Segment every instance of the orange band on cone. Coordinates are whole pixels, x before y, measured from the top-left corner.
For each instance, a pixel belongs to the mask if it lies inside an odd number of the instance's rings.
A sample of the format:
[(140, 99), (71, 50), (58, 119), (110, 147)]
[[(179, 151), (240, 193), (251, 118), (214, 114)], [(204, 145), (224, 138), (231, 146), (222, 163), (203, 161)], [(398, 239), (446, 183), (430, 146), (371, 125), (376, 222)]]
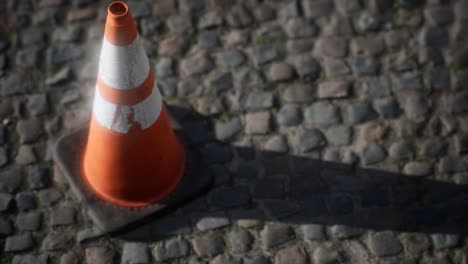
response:
[(150, 69), (148, 76), (144, 82), (140, 85), (130, 90), (126, 90), (116, 89), (106, 84), (98, 77), (97, 83), (101, 96), (110, 102), (117, 104), (124, 105), (133, 105), (138, 103), (142, 101), (151, 94), (154, 84), (154, 78), (151, 70)]
[(108, 15), (106, 21), (105, 32), (105, 36), (108, 41), (114, 45), (123, 46), (131, 44), (135, 39), (137, 35), (137, 31), (136, 26), (133, 20), (128, 7), (124, 2), (120, 1), (116, 1), (109, 5), (108, 10)]

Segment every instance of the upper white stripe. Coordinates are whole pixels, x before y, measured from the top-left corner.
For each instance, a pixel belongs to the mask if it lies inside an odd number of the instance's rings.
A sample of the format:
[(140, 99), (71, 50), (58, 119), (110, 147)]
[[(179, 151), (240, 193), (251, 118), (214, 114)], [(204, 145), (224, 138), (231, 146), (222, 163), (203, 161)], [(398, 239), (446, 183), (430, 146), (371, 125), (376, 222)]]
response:
[(104, 83), (113, 88), (123, 90), (131, 89), (136, 87), (143, 83), (147, 77), (150, 69), (148, 60), (145, 52), (140, 42), (138, 34), (136, 38), (131, 44), (124, 46), (118, 46), (111, 43), (104, 36), (99, 65), (99, 77)]
[(139, 124), (143, 130), (154, 124), (158, 118), (160, 114), (162, 106), (162, 98), (158, 89), (155, 84), (150, 95), (142, 101), (132, 106), (120, 105), (109, 102), (100, 95), (98, 87), (96, 87), (93, 110), (96, 120), (104, 127), (110, 130), (121, 133), (128, 133), (128, 132), (133, 124), (129, 119), (131, 114), (133, 113), (133, 122)]

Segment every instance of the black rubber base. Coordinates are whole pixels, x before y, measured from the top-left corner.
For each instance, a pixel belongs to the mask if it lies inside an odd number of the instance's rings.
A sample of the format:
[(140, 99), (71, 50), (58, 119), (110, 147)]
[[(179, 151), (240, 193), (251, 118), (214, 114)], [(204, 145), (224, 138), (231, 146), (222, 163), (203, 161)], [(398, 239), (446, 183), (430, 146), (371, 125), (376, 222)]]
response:
[[(107, 233), (119, 231), (133, 225), (143, 222), (150, 216), (158, 216), (173, 210), (178, 207), (204, 193), (210, 188), (213, 182), (213, 178), (211, 172), (202, 162), (201, 155), (192, 149), (186, 148), (187, 156), (186, 170), (181, 181), (170, 195), (159, 201), (144, 207), (126, 207), (114, 204), (103, 200), (96, 195), (87, 187), (83, 181), (82, 172), (82, 159), (87, 139), (88, 127), (84, 127), (74, 132), (65, 135), (58, 140), (55, 150), (54, 157), (73, 192), (82, 205), (93, 222), (102, 232)], [(174, 130), (183, 143), (183, 131), (174, 119), (170, 118)]]

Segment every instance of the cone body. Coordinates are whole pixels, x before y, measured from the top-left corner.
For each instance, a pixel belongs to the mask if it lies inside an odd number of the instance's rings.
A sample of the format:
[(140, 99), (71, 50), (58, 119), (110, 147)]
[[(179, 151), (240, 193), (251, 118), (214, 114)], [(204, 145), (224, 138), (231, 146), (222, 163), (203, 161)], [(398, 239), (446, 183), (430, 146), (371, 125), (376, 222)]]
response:
[(144, 206), (161, 199), (172, 191), (180, 180), (184, 171), (185, 153), (172, 128), (159, 91), (155, 85), (147, 57), (140, 43), (137, 31), (128, 7), (122, 2), (114, 2), (109, 7), (100, 59), (98, 77), (87, 144), (83, 160), (83, 175), (88, 187), (103, 199), (122, 206)]

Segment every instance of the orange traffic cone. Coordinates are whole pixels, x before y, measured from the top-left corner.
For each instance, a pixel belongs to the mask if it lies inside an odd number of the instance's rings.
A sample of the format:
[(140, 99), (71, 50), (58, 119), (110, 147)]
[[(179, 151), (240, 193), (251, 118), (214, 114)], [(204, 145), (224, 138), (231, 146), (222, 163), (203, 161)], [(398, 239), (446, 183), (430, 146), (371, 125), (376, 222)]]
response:
[(182, 146), (178, 141), (171, 127), (161, 95), (155, 86), (151, 68), (144, 50), (140, 42), (136, 27), (126, 4), (122, 2), (114, 2), (109, 6), (99, 66), (99, 70), (93, 109), (93, 115), (89, 131), (88, 141), (84, 158), (84, 176), (90, 187), (100, 196), (104, 199), (125, 206), (143, 206), (158, 200), (168, 194), (179, 181), (184, 170), (185, 156)]
[(116, 1), (109, 6), (101, 54), (92, 115), (90, 126), (63, 136), (57, 143), (55, 151), (55, 158), (72, 190), (84, 206), (90, 217), (102, 231), (112, 232), (134, 223), (149, 215), (178, 206), (205, 192), (212, 182), (212, 176), (195, 150), (179, 141), (184, 131), (168, 113), (163, 103), (161, 95), (154, 83), (151, 67), (139, 39), (138, 33), (128, 7), (124, 2)]

